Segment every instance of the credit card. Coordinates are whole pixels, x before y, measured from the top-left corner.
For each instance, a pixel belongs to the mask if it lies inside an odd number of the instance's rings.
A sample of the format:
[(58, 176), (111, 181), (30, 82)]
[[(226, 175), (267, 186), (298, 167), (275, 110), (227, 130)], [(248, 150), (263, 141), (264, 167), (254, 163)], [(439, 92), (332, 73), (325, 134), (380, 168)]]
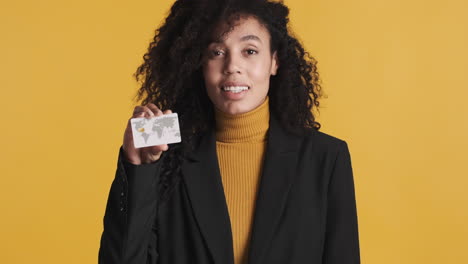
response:
[(130, 120), (131, 122), (133, 138), (135, 148), (139, 148), (166, 144), (177, 143), (181, 142), (181, 138), (178, 117), (177, 113), (173, 113), (160, 116), (148, 118), (142, 117), (137, 118), (133, 118)]

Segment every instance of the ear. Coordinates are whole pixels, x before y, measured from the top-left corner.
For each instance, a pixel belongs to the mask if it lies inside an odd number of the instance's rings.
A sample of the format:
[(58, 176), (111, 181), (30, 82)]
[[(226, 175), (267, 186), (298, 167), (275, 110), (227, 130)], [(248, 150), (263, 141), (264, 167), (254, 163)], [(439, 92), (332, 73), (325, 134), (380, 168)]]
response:
[(271, 69), (270, 71), (271, 75), (275, 75), (277, 74), (277, 70), (279, 66), (279, 64), (277, 56), (277, 51), (275, 51), (272, 56), (272, 60)]

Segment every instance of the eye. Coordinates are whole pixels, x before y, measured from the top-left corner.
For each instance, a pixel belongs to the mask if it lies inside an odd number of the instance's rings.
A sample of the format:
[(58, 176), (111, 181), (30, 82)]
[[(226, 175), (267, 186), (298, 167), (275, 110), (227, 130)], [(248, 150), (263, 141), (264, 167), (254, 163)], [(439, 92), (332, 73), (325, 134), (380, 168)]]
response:
[(212, 50), (211, 53), (212, 56), (217, 56), (222, 54), (224, 53), (220, 50)]
[(248, 49), (247, 52), (249, 55), (253, 55), (259, 53), (257, 51), (252, 49)]

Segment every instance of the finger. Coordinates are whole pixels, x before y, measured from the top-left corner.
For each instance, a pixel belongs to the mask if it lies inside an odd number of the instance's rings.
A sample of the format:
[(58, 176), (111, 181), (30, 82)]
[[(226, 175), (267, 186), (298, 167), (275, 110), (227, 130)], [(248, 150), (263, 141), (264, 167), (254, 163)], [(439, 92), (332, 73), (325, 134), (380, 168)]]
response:
[(143, 112), (139, 112), (134, 114), (133, 115), (128, 121), (130, 124), (130, 120), (133, 118), (135, 118), (144, 117), (146, 113), (144, 112), (146, 111), (141, 111)]
[(167, 151), (169, 147), (168, 148), (168, 144), (163, 144), (165, 145), (159, 145), (161, 146), (161, 150), (163, 151)]
[(145, 163), (149, 163), (153, 162), (157, 160), (161, 157), (162, 153), (168, 149), (168, 145), (166, 144), (162, 145), (160, 145), (146, 148), (142, 149), (142, 159), (143, 159)]
[(159, 116), (163, 115), (163, 113), (157, 106), (152, 103), (150, 103), (146, 105), (148, 108), (152, 110), (155, 115), (155, 116)]
[(166, 110), (162, 113), (166, 114), (170, 114), (173, 112), (169, 109)]
[(145, 106), (136, 106), (133, 113), (133, 117), (153, 117), (154, 115), (153, 111), (149, 108)]
[(146, 151), (142, 151), (141, 155), (143, 163), (150, 163), (155, 161), (159, 159), (162, 153), (162, 151), (159, 152), (155, 154), (150, 153), (152, 152)]
[(140, 105), (135, 107), (133, 112), (132, 115), (136, 115), (142, 112), (144, 112), (143, 108), (144, 110), (143, 106)]
[(148, 152), (152, 154), (153, 155), (155, 155), (161, 152), (169, 150), (168, 149), (168, 145), (166, 144), (162, 144), (164, 145), (160, 145), (149, 147)]

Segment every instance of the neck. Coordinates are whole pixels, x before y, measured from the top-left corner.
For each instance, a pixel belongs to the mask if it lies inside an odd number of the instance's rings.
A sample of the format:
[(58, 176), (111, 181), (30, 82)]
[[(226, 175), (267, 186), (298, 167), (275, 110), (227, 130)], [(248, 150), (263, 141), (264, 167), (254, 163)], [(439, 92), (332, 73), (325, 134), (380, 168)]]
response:
[(256, 108), (248, 112), (235, 115), (225, 113), (215, 108), (216, 130), (216, 140), (222, 142), (230, 143), (241, 142), (252, 142), (265, 141), (269, 125), (270, 112), (269, 111), (269, 100), (267, 96), (264, 102)]

